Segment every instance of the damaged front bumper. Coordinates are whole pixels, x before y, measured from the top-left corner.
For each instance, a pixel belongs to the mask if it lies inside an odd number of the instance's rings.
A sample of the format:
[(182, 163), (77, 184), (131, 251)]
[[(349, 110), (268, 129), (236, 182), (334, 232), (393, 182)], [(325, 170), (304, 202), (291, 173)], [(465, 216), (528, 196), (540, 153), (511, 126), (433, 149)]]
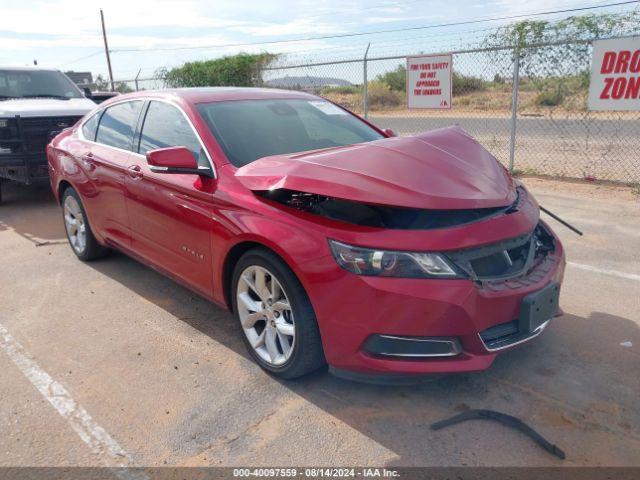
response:
[[(465, 279), (440, 279), (390, 278), (354, 275), (337, 267), (333, 273), (332, 292), (350, 292), (344, 296), (336, 294), (315, 304), (325, 345), (325, 354), (333, 372), (340, 376), (366, 381), (366, 376), (387, 382), (399, 376), (413, 377), (430, 374), (479, 371), (490, 366), (498, 352), (512, 348), (538, 336), (559, 312), (557, 300), (564, 273), (565, 260), (562, 245), (546, 225), (541, 221), (534, 231), (515, 242), (505, 241), (482, 248), (485, 256), (491, 258), (499, 247), (513, 243), (513, 260), (503, 265), (509, 274), (495, 271), (482, 261), (477, 248), (465, 249), (448, 256), (480, 272)], [(520, 262), (521, 272), (508, 271)], [(530, 314), (542, 305), (544, 310), (535, 316)]]

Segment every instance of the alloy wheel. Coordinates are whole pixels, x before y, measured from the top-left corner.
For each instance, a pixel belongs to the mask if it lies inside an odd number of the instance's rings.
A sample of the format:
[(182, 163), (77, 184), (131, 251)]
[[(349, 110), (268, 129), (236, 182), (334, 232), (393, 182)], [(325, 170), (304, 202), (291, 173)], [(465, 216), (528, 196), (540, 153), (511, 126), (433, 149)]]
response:
[(284, 289), (273, 273), (261, 266), (253, 265), (245, 269), (239, 277), (237, 287), (237, 307), (241, 324), (251, 346), (259, 357), (271, 366), (280, 366), (286, 363), (293, 351), (295, 342), (295, 329), (294, 318), (291, 305)]
[(69, 241), (72, 247), (78, 254), (82, 254), (86, 247), (87, 236), (86, 233), (86, 225), (84, 217), (78, 201), (73, 196), (68, 195), (64, 202), (64, 218), (65, 226)]

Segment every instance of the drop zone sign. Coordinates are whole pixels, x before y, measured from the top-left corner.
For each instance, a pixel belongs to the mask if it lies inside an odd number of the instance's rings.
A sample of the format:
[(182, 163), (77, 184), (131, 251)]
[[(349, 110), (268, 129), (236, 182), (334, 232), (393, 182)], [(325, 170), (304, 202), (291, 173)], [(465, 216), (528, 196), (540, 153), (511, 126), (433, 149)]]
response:
[(590, 110), (633, 111), (640, 111), (640, 37), (629, 37), (625, 38), (595, 41), (593, 45), (593, 55), (588, 104)]
[(452, 85), (452, 57), (450, 53), (446, 55), (427, 55), (411, 57), (407, 57), (407, 108), (438, 109), (451, 109)]

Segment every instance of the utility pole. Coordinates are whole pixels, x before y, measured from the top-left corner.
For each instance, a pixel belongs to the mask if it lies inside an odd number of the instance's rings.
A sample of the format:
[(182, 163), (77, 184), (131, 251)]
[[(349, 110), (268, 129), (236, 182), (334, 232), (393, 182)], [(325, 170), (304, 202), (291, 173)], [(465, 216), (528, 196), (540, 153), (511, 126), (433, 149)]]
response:
[(114, 85), (110, 55), (107, 39), (103, 10), (101, 8), (100, 11), (102, 30), (106, 57), (108, 68), (109, 80), (112, 92), (115, 90)]

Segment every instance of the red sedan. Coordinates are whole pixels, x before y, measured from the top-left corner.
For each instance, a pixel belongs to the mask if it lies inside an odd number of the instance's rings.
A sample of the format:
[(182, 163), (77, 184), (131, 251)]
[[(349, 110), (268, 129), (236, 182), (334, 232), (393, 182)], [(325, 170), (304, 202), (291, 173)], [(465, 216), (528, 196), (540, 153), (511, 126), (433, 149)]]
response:
[(561, 242), (539, 216), (539, 208), (532, 195), (503, 168), (493, 156), (459, 127), (446, 128), (410, 137), (394, 137), (335, 104), (309, 94), (266, 89), (214, 88), (143, 92), (120, 96), (99, 106), (74, 127), (57, 136), (48, 148), (51, 185), (63, 208), (64, 223), (72, 249), (81, 261), (95, 260), (114, 248), (140, 260), (233, 312), (248, 350), (261, 367), (282, 378), (296, 378), (328, 364), (334, 373), (351, 378), (386, 380), (436, 373), (475, 371), (489, 367), (498, 352), (537, 337), (559, 311), (558, 300), (565, 262)]

